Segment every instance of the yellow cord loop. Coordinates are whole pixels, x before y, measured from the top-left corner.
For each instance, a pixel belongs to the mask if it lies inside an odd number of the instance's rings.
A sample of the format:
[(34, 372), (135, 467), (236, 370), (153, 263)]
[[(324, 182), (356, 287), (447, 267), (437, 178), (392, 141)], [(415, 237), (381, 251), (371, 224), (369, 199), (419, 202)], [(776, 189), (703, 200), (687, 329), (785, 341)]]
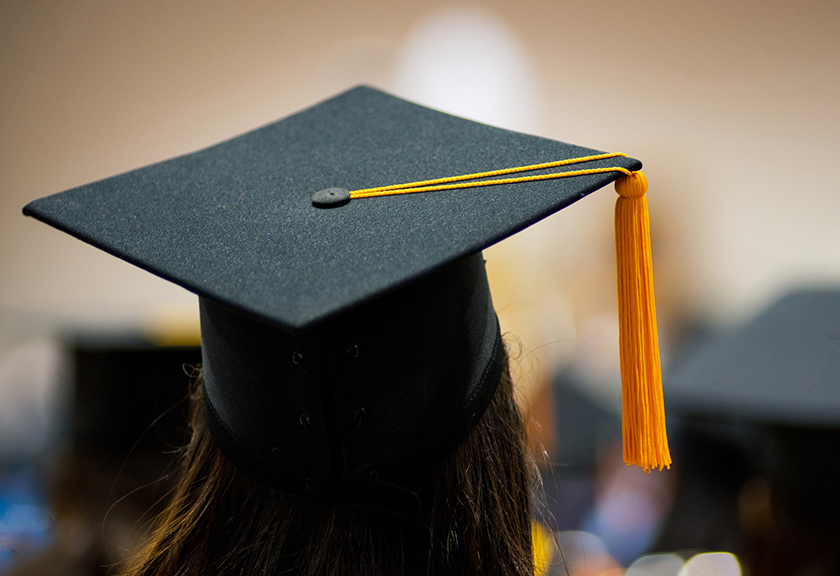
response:
[(624, 459), (627, 464), (637, 465), (647, 471), (654, 467), (660, 469), (670, 466), (671, 460), (666, 436), (662, 384), (653, 287), (648, 207), (645, 195), (648, 185), (646, 177), (640, 172), (633, 172), (620, 178), (614, 183), (618, 196), (615, 210), (618, 292), (623, 416), (622, 420)]

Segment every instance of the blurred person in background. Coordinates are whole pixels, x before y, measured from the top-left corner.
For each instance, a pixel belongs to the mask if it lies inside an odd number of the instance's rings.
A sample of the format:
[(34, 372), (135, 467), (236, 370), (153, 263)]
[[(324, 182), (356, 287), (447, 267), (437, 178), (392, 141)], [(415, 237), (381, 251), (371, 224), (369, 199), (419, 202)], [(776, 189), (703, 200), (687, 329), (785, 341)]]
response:
[(750, 574), (828, 576), (840, 574), (840, 356), (840, 292), (835, 288), (797, 290), (782, 298), (745, 325), (715, 337), (701, 337), (687, 349), (668, 376), (669, 405), (679, 426), (680, 481), (676, 501), (655, 549), (670, 550), (689, 548), (727, 550), (740, 556)]

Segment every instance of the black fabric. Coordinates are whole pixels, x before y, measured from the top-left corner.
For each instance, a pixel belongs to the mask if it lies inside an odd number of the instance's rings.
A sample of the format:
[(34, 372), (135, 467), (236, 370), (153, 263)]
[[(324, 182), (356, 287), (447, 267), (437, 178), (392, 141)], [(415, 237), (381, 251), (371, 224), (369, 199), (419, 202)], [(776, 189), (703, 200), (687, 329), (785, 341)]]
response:
[(265, 484), (284, 491), (376, 507), (389, 506), (380, 499), (392, 500), (404, 485), (433, 467), (462, 441), (491, 399), (502, 374), (504, 352), (480, 254), (451, 263), (424, 279), (368, 305), (355, 309), (300, 335), (294, 336), (208, 300), (201, 300), (206, 404), (213, 435), (228, 457), (244, 471)]
[[(202, 295), (293, 330), (358, 304), (466, 255), (472, 254), (567, 206), (617, 178), (617, 173), (471, 189), (354, 200), (338, 208), (322, 209), (312, 206), (311, 195), (328, 187), (356, 189), (590, 155), (594, 150), (495, 128), (418, 106), (370, 88), (357, 88), (264, 128), (198, 152), (134, 171), (32, 202), (23, 211), (109, 252)], [(637, 170), (641, 163), (626, 157), (588, 163), (587, 167), (617, 165)]]

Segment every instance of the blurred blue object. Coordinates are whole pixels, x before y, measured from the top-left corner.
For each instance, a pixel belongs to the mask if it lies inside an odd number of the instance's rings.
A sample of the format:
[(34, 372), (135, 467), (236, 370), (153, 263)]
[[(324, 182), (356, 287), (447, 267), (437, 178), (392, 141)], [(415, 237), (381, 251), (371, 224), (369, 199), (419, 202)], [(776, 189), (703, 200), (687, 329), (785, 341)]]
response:
[(50, 517), (42, 484), (33, 470), (29, 468), (19, 468), (0, 472), (0, 571), (4, 571), (11, 567), (18, 558), (38, 552), (44, 549), (50, 541), (52, 533)]

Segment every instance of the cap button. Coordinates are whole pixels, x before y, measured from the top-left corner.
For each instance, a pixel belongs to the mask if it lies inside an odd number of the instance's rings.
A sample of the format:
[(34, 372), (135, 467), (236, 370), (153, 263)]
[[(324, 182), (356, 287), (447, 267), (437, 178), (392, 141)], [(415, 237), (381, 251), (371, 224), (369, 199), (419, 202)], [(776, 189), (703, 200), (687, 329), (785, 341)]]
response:
[(311, 198), (313, 205), (320, 208), (330, 208), (346, 204), (350, 199), (350, 194), (348, 190), (336, 187), (320, 190), (314, 193)]

